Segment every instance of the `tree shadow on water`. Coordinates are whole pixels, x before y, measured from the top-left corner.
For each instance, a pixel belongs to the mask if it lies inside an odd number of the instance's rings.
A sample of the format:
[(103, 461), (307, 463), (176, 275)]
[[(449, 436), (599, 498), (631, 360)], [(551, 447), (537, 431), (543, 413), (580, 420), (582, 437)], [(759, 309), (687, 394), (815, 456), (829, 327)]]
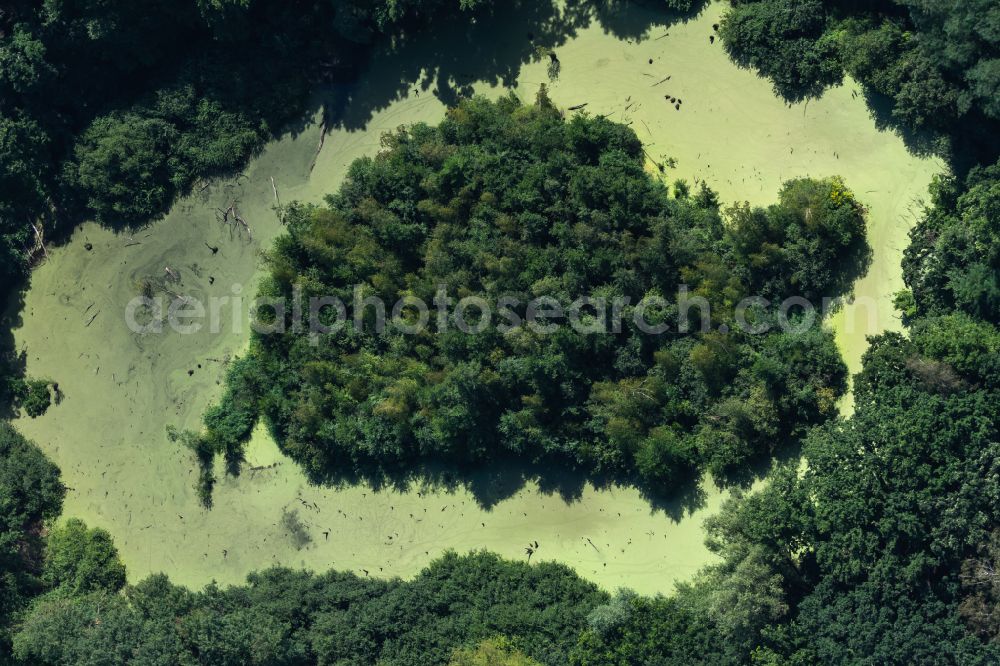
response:
[[(698, 16), (705, 7), (709, 4), (708, 0), (691, 0), (689, 9), (683, 10), (668, 8), (665, 0), (593, 0), (585, 4), (590, 5), (597, 21), (606, 32), (624, 40), (639, 40), (651, 38), (655, 28), (667, 28), (678, 23), (685, 23)], [(656, 38), (663, 36), (657, 33)]]
[(430, 94), (449, 107), (474, 93), (473, 84), (513, 87), (524, 65), (548, 58), (582, 30), (597, 22), (606, 32), (624, 40), (648, 38), (655, 27), (665, 27), (695, 17), (706, 2), (697, 0), (689, 12), (669, 11), (653, 2), (628, 2), (621, 0), (597, 0), (560, 3), (549, 1), (511, 3), (469, 16), (459, 15), (437, 20), (432, 28), (401, 35), (376, 48), (355, 81), (319, 89), (318, 101), (324, 108), (327, 128), (338, 127), (352, 131), (364, 130), (377, 112), (402, 99)]
[(889, 131), (893, 132), (902, 139), (908, 151), (920, 157), (929, 157), (940, 152), (941, 133), (930, 130), (918, 131), (899, 120), (894, 114), (894, 102), (891, 98), (876, 91), (870, 87), (862, 86), (862, 92), (871, 117), (879, 131)]
[(976, 109), (971, 109), (951, 126), (934, 125), (932, 118), (924, 128), (918, 129), (900, 119), (895, 112), (896, 102), (890, 97), (880, 93), (869, 86), (863, 86), (863, 94), (871, 116), (879, 131), (891, 131), (901, 138), (910, 153), (922, 158), (941, 156), (945, 157), (957, 177), (964, 178), (972, 167), (981, 164), (993, 164), (1000, 156), (1000, 121), (987, 117)]
[[(312, 484), (336, 488), (341, 488), (365, 484), (376, 492), (390, 490), (401, 493), (451, 493), (462, 491), (470, 493), (480, 508), (489, 511), (533, 484), (543, 496), (556, 497), (567, 505), (582, 501), (588, 485), (598, 492), (638, 492), (653, 512), (660, 511), (675, 523), (706, 505), (707, 494), (699, 477), (692, 475), (682, 479), (669, 489), (657, 490), (643, 485), (635, 478), (595, 473), (573, 467), (563, 461), (552, 461), (544, 464), (525, 462), (508, 456), (471, 464), (458, 464), (437, 460), (413, 460), (400, 463), (393, 467), (374, 463), (360, 464), (343, 461), (328, 465), (321, 473), (303, 468)], [(287, 453), (280, 440), (276, 439), (283, 452)]]

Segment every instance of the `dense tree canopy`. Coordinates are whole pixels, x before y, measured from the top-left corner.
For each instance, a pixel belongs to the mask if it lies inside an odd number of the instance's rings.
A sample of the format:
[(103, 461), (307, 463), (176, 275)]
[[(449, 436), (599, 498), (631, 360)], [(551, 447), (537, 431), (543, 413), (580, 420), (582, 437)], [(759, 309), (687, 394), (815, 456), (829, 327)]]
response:
[(913, 307), (907, 312), (907, 316), (939, 314), (957, 309), (1000, 325), (1000, 163), (992, 166), (974, 169), (963, 184), (952, 178), (939, 178), (932, 189), (932, 205), (911, 233), (911, 243), (907, 249), (903, 264), (904, 277), (911, 291), (906, 297), (913, 300)]
[(329, 664), (366, 666), (374, 663), (403, 666), (503, 664), (526, 666), (539, 663), (562, 666), (590, 610), (608, 597), (562, 565), (511, 563), (485, 553), (463, 556), (445, 555), (410, 582), (374, 580), (340, 572), (318, 575), (276, 568), (251, 575), (247, 585), (222, 589), (212, 585), (197, 594), (170, 584), (165, 576), (153, 576), (118, 595), (102, 589), (74, 596), (48, 595), (39, 599), (14, 642), (15, 654), (26, 662), (44, 664), (114, 663), (215, 664)]
[(45, 189), (43, 175), (46, 168), (46, 148), (47, 138), (37, 123), (25, 117), (11, 118), (0, 116), (0, 190), (3, 194), (0, 198), (0, 284), (9, 284), (18, 277), (26, 261), (28, 252), (34, 242), (30, 212), (41, 209), (45, 200)]
[(732, 57), (739, 63), (762, 70), (773, 80), (776, 88), (786, 96), (794, 98), (809, 94), (815, 94), (827, 86), (839, 83), (844, 71), (838, 59), (837, 43), (825, 33), (826, 16), (822, 0), (775, 0), (758, 2), (736, 3), (721, 25), (721, 34)]
[[(678, 480), (705, 466), (721, 476), (830, 416), (845, 387), (845, 371), (829, 335), (815, 322), (758, 336), (739, 329), (733, 319), (736, 302), (751, 294), (778, 302), (791, 295), (813, 298), (841, 293), (864, 246), (864, 211), (839, 179), (790, 181), (770, 208), (735, 207), (722, 215), (711, 191), (675, 197), (644, 171), (642, 146), (630, 128), (581, 114), (566, 122), (541, 91), (537, 105), (523, 106), (514, 98), (463, 101), (437, 128), (419, 125), (388, 135), (381, 154), (354, 162), (340, 191), (323, 207), (293, 207), (285, 216), (288, 231), (267, 255), (271, 273), (262, 295), (285, 302), (286, 335), (257, 334), (250, 353), (233, 366), (224, 402), (207, 413), (204, 441), (232, 456), (262, 412), (285, 449), (319, 479), (335, 468), (389, 467), (423, 458), (473, 464), (502, 457), (561, 464), (615, 476), (636, 477), (656, 492), (670, 492)], [(411, 319), (376, 330), (374, 305), (334, 332), (295, 332), (294, 300), (335, 296), (352, 305), (356, 285), (391, 308), (401, 298), (419, 298), (431, 308), (443, 287), (452, 300), (476, 297), (494, 311), (492, 324), (463, 333), (459, 320), (481, 322), (481, 309), (453, 304), (445, 321), (437, 310), (424, 331), (410, 335)], [(592, 303), (582, 309), (583, 331), (559, 316), (545, 321), (551, 333), (525, 324), (529, 301), (545, 296), (565, 308), (581, 297), (623, 304), (619, 331), (607, 312)], [(699, 309), (681, 310), (676, 296), (683, 287), (708, 303), (713, 329), (693, 336), (679, 332), (690, 322), (700, 328)], [(666, 299), (644, 318), (669, 330), (647, 335), (632, 315), (649, 294)], [(504, 297), (512, 300), (508, 312), (494, 312)]]
[(43, 549), (41, 539), (43, 521), (55, 518), (61, 511), (64, 489), (59, 479), (59, 471), (32, 443), (26, 440), (5, 422), (0, 422), (0, 654), (9, 653), (9, 636), (10, 624), (32, 596), (43, 589), (39, 575)]
[(125, 585), (125, 569), (118, 557), (109, 533), (99, 529), (88, 529), (80, 519), (71, 518), (66, 523), (51, 531), (46, 540), (45, 563), (42, 574), (42, 580), (47, 587), (64, 595), (74, 596), (101, 590), (114, 593)]

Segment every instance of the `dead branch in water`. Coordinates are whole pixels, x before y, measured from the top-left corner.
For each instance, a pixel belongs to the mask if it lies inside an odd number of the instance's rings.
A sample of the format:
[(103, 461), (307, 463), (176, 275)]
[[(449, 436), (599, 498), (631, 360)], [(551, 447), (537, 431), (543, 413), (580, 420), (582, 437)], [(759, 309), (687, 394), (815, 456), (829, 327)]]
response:
[(270, 178), (275, 201), (275, 205), (274, 209), (277, 215), (280, 224), (284, 224), (283, 212), (277, 190), (275, 181), (273, 175)]
[(323, 118), (320, 127), (320, 137), (317, 149), (311, 162), (309, 169), (310, 175), (314, 169), (319, 156), (324, 146), (325, 138), (327, 131), (327, 113), (324, 107)]
[(662, 163), (658, 162), (651, 156), (647, 150), (643, 146), (643, 152), (646, 157), (654, 164), (661, 173), (665, 172), (665, 167)]
[(28, 253), (29, 260), (33, 258), (38, 252), (40, 250), (44, 257), (48, 258), (43, 232), (40, 226), (34, 223), (30, 223), (35, 235), (35, 245)]
[(226, 210), (217, 209), (217, 216), (220, 222), (228, 226), (232, 235), (234, 228), (238, 233), (245, 232), (249, 241), (253, 239), (250, 226), (246, 220), (240, 215), (236, 201), (233, 201)]

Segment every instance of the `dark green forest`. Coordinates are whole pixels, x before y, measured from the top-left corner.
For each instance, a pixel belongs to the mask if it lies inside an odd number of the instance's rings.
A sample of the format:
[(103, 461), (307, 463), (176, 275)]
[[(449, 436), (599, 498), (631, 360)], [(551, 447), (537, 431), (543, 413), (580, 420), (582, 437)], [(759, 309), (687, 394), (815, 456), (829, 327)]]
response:
[[(157, 575), (131, 586), (108, 534), (71, 519), (54, 526), (65, 491), (55, 466), (5, 422), (0, 424), (0, 664), (573, 664), (577, 666), (695, 664), (994, 664), (1000, 660), (1000, 232), (1000, 170), (996, 146), (1000, 101), (1000, 9), (991, 2), (765, 0), (734, 3), (719, 32), (735, 62), (759, 69), (790, 100), (816, 95), (848, 74), (864, 84), (875, 119), (951, 160), (952, 173), (936, 180), (901, 267), (908, 287), (895, 297), (907, 330), (874, 337), (854, 384), (855, 414), (837, 418), (831, 405), (846, 388), (846, 370), (819, 324), (800, 334), (666, 336), (650, 342), (629, 329), (600, 343), (578, 334), (512, 341), (489, 336), (425, 341), (342, 332), (324, 346), (287, 336), (262, 337), (233, 368), (224, 402), (206, 415), (206, 431), (187, 438), (205, 459), (222, 452), (238, 467), (241, 441), (262, 414), (290, 452), (319, 479), (345, 464), (354, 473), (389, 474), (433, 457), (471, 466), (506, 455), (622, 478), (660, 494), (703, 469), (739, 481), (752, 459), (776, 454), (776, 443), (799, 441), (806, 464), (776, 462), (763, 489), (733, 498), (707, 526), (709, 546), (721, 559), (669, 597), (602, 592), (562, 565), (506, 562), (490, 554), (445, 555), (410, 582), (276, 568), (252, 574), (244, 586), (189, 591)], [(383, 155), (356, 163), (345, 187), (320, 207), (292, 207), (287, 233), (269, 253), (269, 293), (286, 299), (293, 284), (338, 289), (356, 280), (387, 296), (409, 293), (430, 296), (443, 277), (478, 293), (588, 290), (636, 297), (686, 284), (719, 306), (712, 327), (732, 321), (731, 307), (743, 294), (841, 293), (864, 261), (862, 210), (839, 181), (790, 180), (767, 209), (722, 209), (710, 189), (664, 188), (642, 171), (641, 147), (631, 130), (595, 117), (564, 122), (543, 97), (536, 106), (466, 100), (438, 127), (415, 126), (389, 136)], [(370, 45), (390, 34), (433, 29), (437, 16), (490, 10), (481, 2), (265, 2), (249, 0), (152, 3), (11, 0), (0, 6), (0, 284), (8, 291), (25, 278), (45, 239), (57, 240), (88, 215), (114, 226), (143, 225), (200, 180), (237, 169), (276, 132), (302, 115), (316, 80), (349, 81)], [(41, 413), (59, 393), (50, 380), (23, 378), (15, 357), (0, 375), (4, 412)], [(589, 250), (554, 262), (570, 243)], [(685, 11), (699, 2), (661, 2)], [(347, 415), (353, 426), (328, 432)]]
[[(721, 212), (716, 195), (704, 186), (695, 194), (675, 185), (675, 195), (643, 170), (643, 148), (631, 128), (581, 114), (566, 122), (542, 89), (533, 107), (509, 97), (494, 103), (478, 98), (460, 103), (437, 128), (419, 124), (385, 136), (383, 153), (351, 164), (344, 184), (325, 207), (294, 207), (285, 215), (287, 230), (267, 256), (271, 276), (260, 292), (283, 305), (282, 335), (256, 334), (250, 352), (231, 366), (226, 395), (205, 417), (206, 432), (192, 442), (206, 463), (219, 451), (237, 468), (240, 450), (261, 413), (283, 448), (318, 481), (348, 469), (375, 475), (428, 460), (474, 465), (510, 459), (551, 468), (565, 467), (637, 482), (654, 494), (667, 495), (706, 469), (722, 480), (831, 417), (846, 386), (846, 369), (819, 316), (782, 331), (775, 320), (777, 305), (792, 295), (814, 299), (845, 292), (866, 258), (864, 210), (839, 179), (789, 181), (769, 209), (740, 206)], [(517, 299), (506, 316), (507, 331), (496, 321), (471, 334), (437, 313), (419, 335), (408, 332), (416, 313), (402, 312), (403, 325), (376, 330), (374, 305), (354, 314), (339, 331), (318, 333), (294, 320), (294, 299), (379, 297), (388, 308), (406, 296), (431, 304), (442, 284), (455, 297), (479, 298), (492, 309), (503, 298)], [(524, 324), (528, 301), (544, 296), (566, 306), (580, 296), (623, 304), (619, 333), (606, 308), (591, 303), (580, 312), (581, 328), (569, 326), (567, 313), (544, 320), (549, 332)], [(746, 314), (749, 323), (774, 329), (757, 335), (738, 326), (733, 308), (751, 293), (775, 304)], [(643, 315), (669, 332), (658, 336), (640, 330), (633, 314), (647, 295), (663, 297)], [(681, 308), (676, 295), (682, 286), (712, 308)], [(463, 319), (481, 323), (481, 310), (470, 309)], [(321, 322), (330, 327), (337, 312), (328, 307)], [(261, 314), (273, 329), (273, 305)]]

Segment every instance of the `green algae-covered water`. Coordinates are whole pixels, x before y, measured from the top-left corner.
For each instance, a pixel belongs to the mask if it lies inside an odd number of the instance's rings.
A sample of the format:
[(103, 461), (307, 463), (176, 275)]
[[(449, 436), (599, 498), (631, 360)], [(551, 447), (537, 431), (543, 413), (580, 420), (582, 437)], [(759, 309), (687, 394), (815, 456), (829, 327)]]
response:
[[(486, 548), (519, 559), (529, 541), (540, 543), (534, 558), (561, 561), (608, 589), (626, 585), (645, 593), (666, 592), (712, 559), (702, 542), (702, 520), (718, 509), (725, 496), (709, 484), (687, 506), (653, 507), (634, 489), (571, 485), (558, 492), (496, 473), (487, 509), (465, 489), (375, 489), (363, 484), (338, 488), (311, 487), (295, 464), (283, 457), (262, 427), (254, 434), (241, 477), (219, 477), (213, 510), (201, 509), (193, 486), (198, 472), (190, 453), (166, 438), (166, 427), (198, 428), (204, 408), (219, 395), (225, 361), (245, 348), (249, 333), (226, 323), (220, 333), (138, 335), (125, 326), (124, 310), (145, 279), (162, 280), (168, 268), (181, 278), (170, 289), (193, 297), (232, 296), (234, 283), (252, 296), (261, 252), (280, 231), (274, 199), (317, 202), (338, 187), (351, 160), (378, 151), (380, 134), (402, 124), (439, 121), (445, 110), (434, 89), (462, 85), (493, 97), (511, 89), (528, 101), (545, 82), (554, 102), (631, 124), (655, 161), (677, 160), (665, 177), (707, 181), (728, 202), (770, 203), (786, 178), (841, 174), (870, 210), (869, 240), (875, 253), (870, 270), (856, 285), (855, 295), (878, 305), (871, 328), (863, 316), (850, 328), (847, 309), (831, 320), (851, 371), (858, 370), (866, 334), (898, 326), (889, 301), (901, 284), (899, 263), (915, 213), (939, 162), (911, 156), (897, 136), (877, 130), (853, 82), (828, 92), (822, 99), (791, 106), (774, 96), (768, 82), (734, 66), (710, 36), (723, 8), (717, 3), (689, 22), (666, 27), (658, 17), (636, 8), (614, 19), (644, 28), (623, 39), (596, 23), (578, 30), (554, 48), (562, 66), (557, 80), (550, 80), (546, 62), (531, 62), (489, 81), (453, 80), (439, 70), (425, 71), (414, 85), (400, 84), (400, 71), (430, 61), (424, 49), (452, 50), (452, 62), (462, 62), (462, 39), (391, 47), (376, 54), (357, 87), (331, 95), (350, 122), (332, 123), (321, 144), (319, 119), (269, 145), (240, 177), (198, 186), (162, 220), (128, 237), (86, 223), (34, 273), (14, 337), (26, 354), (29, 374), (56, 379), (66, 398), (43, 417), (16, 423), (60, 466), (69, 490), (64, 512), (111, 532), (134, 581), (161, 570), (181, 584), (238, 583), (252, 570), (276, 564), (410, 577), (444, 551)], [(214, 214), (236, 200), (254, 238), (232, 235)], [(294, 538), (282, 517), (294, 513), (310, 541)], [(666, 102), (665, 94), (683, 100), (681, 111)], [(496, 35), (498, 40), (525, 40), (521, 33)]]

